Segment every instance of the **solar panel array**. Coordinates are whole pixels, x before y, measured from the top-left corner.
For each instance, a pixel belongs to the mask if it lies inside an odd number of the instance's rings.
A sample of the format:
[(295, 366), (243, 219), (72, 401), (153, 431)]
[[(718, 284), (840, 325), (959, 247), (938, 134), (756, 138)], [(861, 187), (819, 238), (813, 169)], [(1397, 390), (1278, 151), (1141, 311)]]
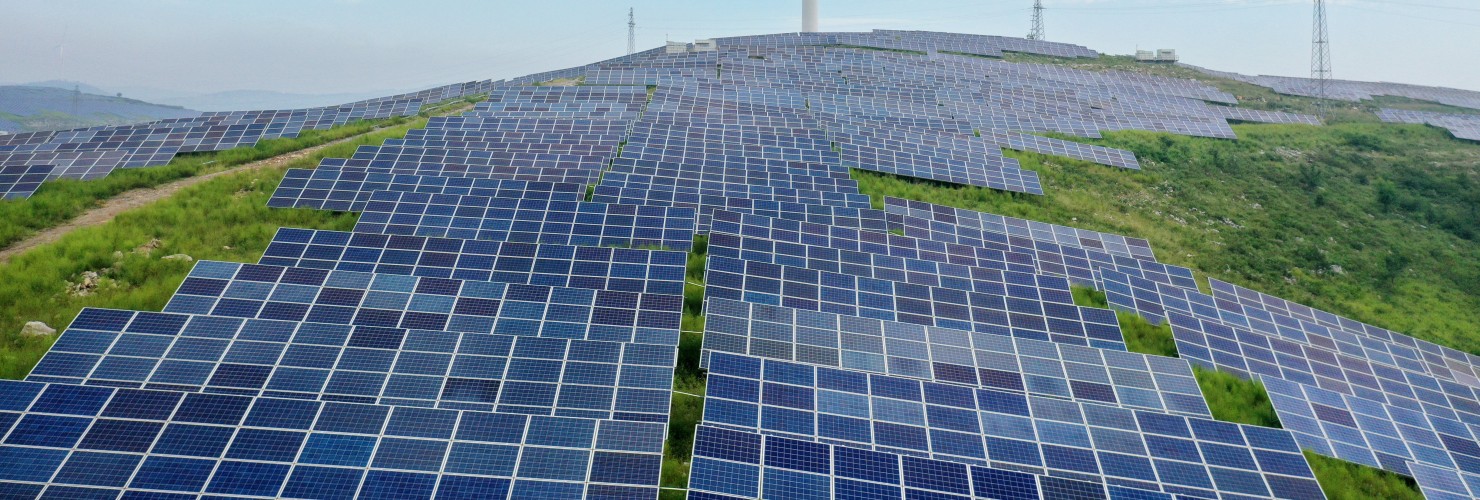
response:
[(1476, 141), (1480, 141), (1480, 114), (1462, 114), (1427, 112), (1389, 109), (1385, 108), (1378, 111), (1378, 115), (1381, 121), (1393, 123), (1425, 124), (1446, 129), (1456, 138)]
[[(1384, 82), (1367, 82), (1344, 80), (1331, 80), (1326, 83), (1327, 98), (1350, 101), (1366, 101), (1378, 96), (1391, 96), (1436, 102), (1457, 107), (1480, 109), (1480, 92), (1469, 90)], [(1317, 95), (1318, 89), (1314, 79), (1298, 77), (1285, 77), (1264, 75), (1252, 76), (1229, 72), (1217, 71), (1190, 65), (1183, 65), (1213, 76), (1235, 80), (1268, 88), (1283, 94), (1311, 97)]]
[[(661, 50), (510, 80), (518, 84), (584, 77), (590, 86), (496, 86), (476, 109), (310, 169), (289, 171), (269, 205), (362, 213), (352, 232), (282, 228), (257, 264), (200, 261), (161, 313), (85, 309), (25, 382), (0, 383), (0, 464), (0, 492), (25, 496), (170, 494), (244, 497), (655, 498), (658, 490), (694, 237), (707, 236), (701, 363), (709, 372), (688, 487), (690, 498), (1321, 498), (1301, 448), (1411, 474), (1434, 496), (1480, 493), (1480, 447), (1470, 429), (1480, 411), (1475, 358), (1217, 281), (1210, 296), (1199, 291), (1191, 270), (1160, 262), (1146, 240), (904, 199), (871, 200), (850, 175), (855, 168), (1027, 193), (1051, 190), (1001, 148), (1063, 156), (1131, 170), (1141, 166), (1128, 152), (1035, 135), (1047, 131), (1083, 136), (1130, 128), (1233, 138), (1227, 120), (1315, 123), (1306, 116), (1240, 110), (1231, 96), (1197, 82), (984, 59), (1007, 51), (1094, 58), (1086, 48), (1047, 42), (923, 32), (877, 31), (726, 38), (715, 52), (669, 54)], [(1197, 365), (1264, 380), (1287, 431), (1214, 421), (1191, 371)], [(1071, 285), (1100, 287), (1114, 307), (1171, 323), (1182, 359), (1129, 353), (1114, 310), (1075, 305)], [(0, 173), (24, 190), (57, 162)], [(45, 144), (40, 138), (6, 138), (0, 144)]]
[(484, 93), (497, 85), (492, 80), (448, 85), (417, 92), (319, 108), (205, 113), (198, 117), (171, 119), (126, 126), (92, 128), (0, 136), (0, 191), (6, 199), (29, 197), (38, 186), (32, 175), (25, 175), (24, 180), (11, 177), (13, 171), (27, 170), (33, 174), (43, 166), (52, 166), (45, 180), (61, 178), (89, 180), (104, 177), (117, 168), (133, 168), (166, 165), (179, 153), (211, 151), (253, 146), (260, 140), (296, 136), (304, 130), (321, 130), (353, 121), (413, 115), (419, 112), (422, 105)]

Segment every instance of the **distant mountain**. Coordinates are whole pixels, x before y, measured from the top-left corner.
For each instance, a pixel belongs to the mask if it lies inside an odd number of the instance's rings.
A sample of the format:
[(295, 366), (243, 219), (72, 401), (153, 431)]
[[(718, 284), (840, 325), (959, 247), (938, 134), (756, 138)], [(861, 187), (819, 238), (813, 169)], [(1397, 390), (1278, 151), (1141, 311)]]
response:
[(21, 86), (57, 88), (71, 91), (75, 89), (87, 94), (106, 95), (111, 93), (102, 89), (82, 82), (61, 80), (49, 80), (47, 81), (35, 82), (22, 84)]
[(200, 94), (163, 91), (151, 91), (147, 89), (135, 89), (131, 91), (125, 89), (125, 94), (155, 102), (167, 103), (205, 111), (225, 111), (304, 108), (334, 105), (401, 93), (396, 91), (328, 94), (298, 94), (269, 91), (239, 90)]
[(200, 112), (182, 107), (161, 105), (132, 99), (73, 91), (71, 82), (55, 82), (69, 87), (45, 86), (0, 86), (0, 130), (12, 133), (103, 126), (125, 125), (164, 119), (198, 116)]
[(362, 100), (399, 94), (421, 89), (393, 89), (364, 92), (321, 94), (306, 94), (256, 90), (234, 90), (204, 93), (138, 86), (126, 86), (101, 88), (81, 82), (61, 80), (50, 80), (15, 85), (26, 87), (42, 87), (71, 91), (75, 88), (86, 94), (105, 96), (120, 94), (124, 97), (169, 106), (175, 106), (203, 111), (235, 111), (277, 109), (293, 109), (337, 105)]

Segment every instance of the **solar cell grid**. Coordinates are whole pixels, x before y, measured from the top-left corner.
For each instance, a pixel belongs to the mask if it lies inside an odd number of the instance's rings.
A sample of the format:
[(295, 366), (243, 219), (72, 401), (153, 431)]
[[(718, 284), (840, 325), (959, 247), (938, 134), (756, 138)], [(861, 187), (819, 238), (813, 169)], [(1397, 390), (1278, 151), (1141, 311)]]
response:
[[(618, 158), (613, 160), (609, 171), (613, 172), (675, 178), (707, 178), (715, 176), (728, 177), (744, 177), (748, 180), (727, 180), (727, 182), (751, 182), (748, 178), (764, 177), (769, 178), (779, 176), (800, 176), (811, 182), (817, 182), (856, 188), (857, 182), (849, 177), (847, 170), (834, 165), (799, 162), (786, 162), (747, 158), (743, 161), (716, 163), (693, 163), (667, 162)], [(811, 178), (832, 178), (830, 180)]]
[[(512, 199), (534, 198), (551, 200), (580, 201), (585, 192), (584, 171), (579, 174), (563, 169), (553, 172), (561, 175), (551, 176), (561, 180), (572, 176), (584, 182), (557, 182), (429, 175), (398, 174), (375, 172), (365, 168), (343, 167), (321, 167), (317, 169), (290, 169), (269, 200), (268, 206), (282, 208), (310, 208), (323, 210), (362, 211), (371, 194), (377, 191), (390, 191), (456, 195), (470, 195)], [(518, 169), (501, 169), (496, 173), (492, 172), (488, 175), (517, 178), (527, 176), (544, 177), (536, 174), (521, 174)]]
[(1042, 498), (1098, 498), (1156, 500), (1173, 498), (1163, 493), (1054, 477), (1034, 475), (1010, 470), (926, 459), (763, 435), (701, 425), (696, 430), (696, 444), (689, 495), (699, 500), (788, 497), (803, 498), (857, 497), (888, 499), (957, 498), (1031, 499)]
[(416, 139), (418, 140), (387, 139), (381, 147), (393, 148), (432, 149), (442, 151), (462, 150), (475, 151), (497, 151), (539, 153), (560, 155), (601, 156), (609, 157), (616, 156), (617, 145), (566, 144), (562, 143), (518, 143), (453, 141)]
[(267, 265), (465, 280), (536, 284), (546, 286), (682, 295), (687, 253), (675, 251), (510, 243), (281, 228), (258, 263)]
[(549, 118), (541, 119), (510, 118), (450, 117), (431, 117), (426, 125), (427, 129), (474, 131), (497, 131), (535, 133), (598, 134), (624, 134), (630, 126), (630, 120), (606, 120), (560, 119)]
[(710, 352), (722, 352), (938, 382), (1029, 393), (1042, 396), (1080, 400), (1194, 416), (1211, 417), (1188, 363), (1182, 360), (1007, 337), (974, 334), (965, 331), (800, 310), (712, 298), (707, 307), (702, 361), (707, 367)]
[(983, 466), (1009, 466), (1038, 475), (1054, 475), (1212, 498), (1219, 491), (1264, 498), (1320, 498), (1320, 489), (1289, 431), (982, 389), (976, 389), (722, 353), (712, 353), (704, 423), (755, 432)]
[(956, 245), (881, 232), (865, 231), (814, 224), (802, 221), (784, 220), (763, 216), (716, 210), (713, 232), (761, 238), (788, 243), (801, 243), (857, 252), (881, 254), (899, 258), (917, 259), (975, 267), (992, 268), (1006, 262), (1006, 270), (1030, 277), (1036, 272), (1032, 255), (1006, 252), (978, 247)]
[(591, 201), (605, 203), (694, 208), (697, 214), (696, 232), (703, 235), (710, 232), (715, 211), (721, 210), (738, 213), (759, 215), (818, 224), (884, 232), (888, 230), (887, 219), (881, 211), (871, 209), (867, 198), (833, 196), (838, 193), (799, 191), (790, 193), (763, 195), (750, 193), (743, 197), (738, 197), (678, 192), (660, 189), (622, 188), (598, 185), (594, 189)]
[(1007, 295), (913, 284), (755, 261), (716, 256), (709, 257), (706, 269), (706, 299), (719, 298), (908, 323), (1118, 350), (1124, 350), (1124, 340), (1111, 312), (1067, 305), (1051, 307), (1044, 303), (1037, 287), (1031, 285), (1007, 288)]
[(656, 422), (667, 422), (667, 395), (677, 350), (668, 346), (413, 329), (245, 319), (234, 317), (87, 309), (31, 374), (30, 381), (404, 406)]
[(589, 134), (521, 132), (432, 129), (411, 129), (405, 136), (405, 140), (438, 140), (484, 142), (500, 141), (514, 143), (526, 142), (533, 143), (609, 144), (619, 144), (625, 137), (620, 134)]
[(672, 295), (378, 274), (205, 261), (197, 266), (166, 307), (166, 312), (351, 325), (514, 335), (673, 345), (676, 341), (683, 298)]
[(430, 497), (435, 489), (444, 498), (521, 498), (556, 495), (656, 495), (664, 424), (456, 411), (295, 400), (0, 381), (0, 395), (6, 403), (3, 414), (19, 422), (0, 450), (11, 464), (26, 463), (27, 467), (7, 467), (0, 476), (8, 493), (29, 497), (83, 494), (115, 496), (127, 489), (131, 494), (222, 495), (259, 498), (288, 497), (346, 498), (403, 495)]
[(53, 165), (47, 180), (62, 178), (89, 180), (105, 177), (115, 168), (120, 167), (128, 155), (128, 151), (116, 150), (107, 150), (64, 152), (12, 153), (0, 153), (0, 167), (28, 167), (40, 165)]
[(56, 166), (50, 165), (10, 165), (8, 166), (0, 166), (0, 199), (14, 199), (27, 198), (36, 191), (49, 176)]
[(795, 243), (735, 234), (723, 230), (712, 233), (709, 241), (710, 255), (728, 258), (799, 267), (828, 272), (928, 286), (1007, 295), (1007, 285), (1038, 287), (1038, 293), (1032, 294), (1047, 301), (1073, 304), (1069, 281), (1058, 277), (1011, 272), (1006, 262), (990, 262), (988, 266), (976, 266), (894, 256), (866, 249), (852, 250), (805, 242)]
[[(710, 167), (703, 168), (718, 175), (711, 175), (699, 169), (687, 169), (687, 174), (680, 174), (672, 170), (661, 170), (649, 168), (622, 168), (634, 172), (608, 171), (602, 177), (600, 185), (621, 189), (625, 188), (655, 190), (745, 198), (755, 196), (783, 196), (817, 198), (868, 202), (867, 195), (859, 194), (854, 180), (828, 177), (794, 176), (783, 174), (757, 174), (753, 178), (745, 175), (755, 171)], [(736, 172), (736, 175), (724, 175), (728, 172)], [(677, 174), (683, 177), (668, 176)]]
[(844, 135), (839, 137), (842, 163), (850, 167), (884, 173), (1033, 194), (1043, 194), (1037, 172), (1019, 169), (1016, 160), (1002, 156), (926, 147), (905, 148), (903, 143), (872, 140), (861, 136)]
[(583, 202), (523, 200), (456, 195), (433, 195), (380, 191), (373, 194), (355, 228), (355, 232), (364, 232), (478, 240), (596, 246), (638, 247), (655, 246), (687, 251), (692, 245), (696, 215), (694, 209), (679, 207), (653, 207)]

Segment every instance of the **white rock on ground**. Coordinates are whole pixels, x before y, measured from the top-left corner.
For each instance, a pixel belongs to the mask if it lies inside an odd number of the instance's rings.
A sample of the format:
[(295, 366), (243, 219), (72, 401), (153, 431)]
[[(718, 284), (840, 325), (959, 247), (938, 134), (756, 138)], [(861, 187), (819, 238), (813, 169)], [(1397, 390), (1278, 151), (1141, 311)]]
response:
[(160, 258), (163, 260), (177, 260), (187, 262), (191, 262), (194, 260), (191, 256), (184, 254), (175, 254), (167, 256)]
[(51, 335), (56, 333), (56, 330), (43, 322), (37, 321), (33, 321), (26, 323), (21, 331), (21, 336), (38, 336)]

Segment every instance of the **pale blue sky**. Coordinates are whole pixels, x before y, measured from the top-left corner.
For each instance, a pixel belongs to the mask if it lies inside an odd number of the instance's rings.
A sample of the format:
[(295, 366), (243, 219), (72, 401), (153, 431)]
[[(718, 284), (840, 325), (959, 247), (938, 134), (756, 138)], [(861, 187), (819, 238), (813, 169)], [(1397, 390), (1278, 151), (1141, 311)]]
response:
[[(507, 77), (567, 67), (621, 55), (625, 52), (627, 7), (637, 8), (639, 49), (660, 46), (666, 39), (685, 40), (706, 37), (795, 31), (800, 23), (800, 0), (574, 1), (396, 0), (2, 0), (0, 12), (0, 84), (57, 79), (79, 80), (105, 88), (148, 87), (201, 92), (247, 89), (319, 94), (417, 88), (456, 81)], [(1129, 53), (1138, 48), (1176, 48), (1185, 62), (1244, 73), (1308, 76), (1311, 0), (1045, 0), (1047, 39), (1084, 45), (1106, 53)], [(1469, 0), (1332, 0), (1330, 11), (1334, 69), (1337, 78), (1387, 81), (1480, 89), (1480, 2)], [(822, 29), (832, 31), (864, 31), (875, 28), (912, 29), (1020, 36), (1028, 31), (1031, 0), (865, 0), (849, 2), (822, 0)]]

